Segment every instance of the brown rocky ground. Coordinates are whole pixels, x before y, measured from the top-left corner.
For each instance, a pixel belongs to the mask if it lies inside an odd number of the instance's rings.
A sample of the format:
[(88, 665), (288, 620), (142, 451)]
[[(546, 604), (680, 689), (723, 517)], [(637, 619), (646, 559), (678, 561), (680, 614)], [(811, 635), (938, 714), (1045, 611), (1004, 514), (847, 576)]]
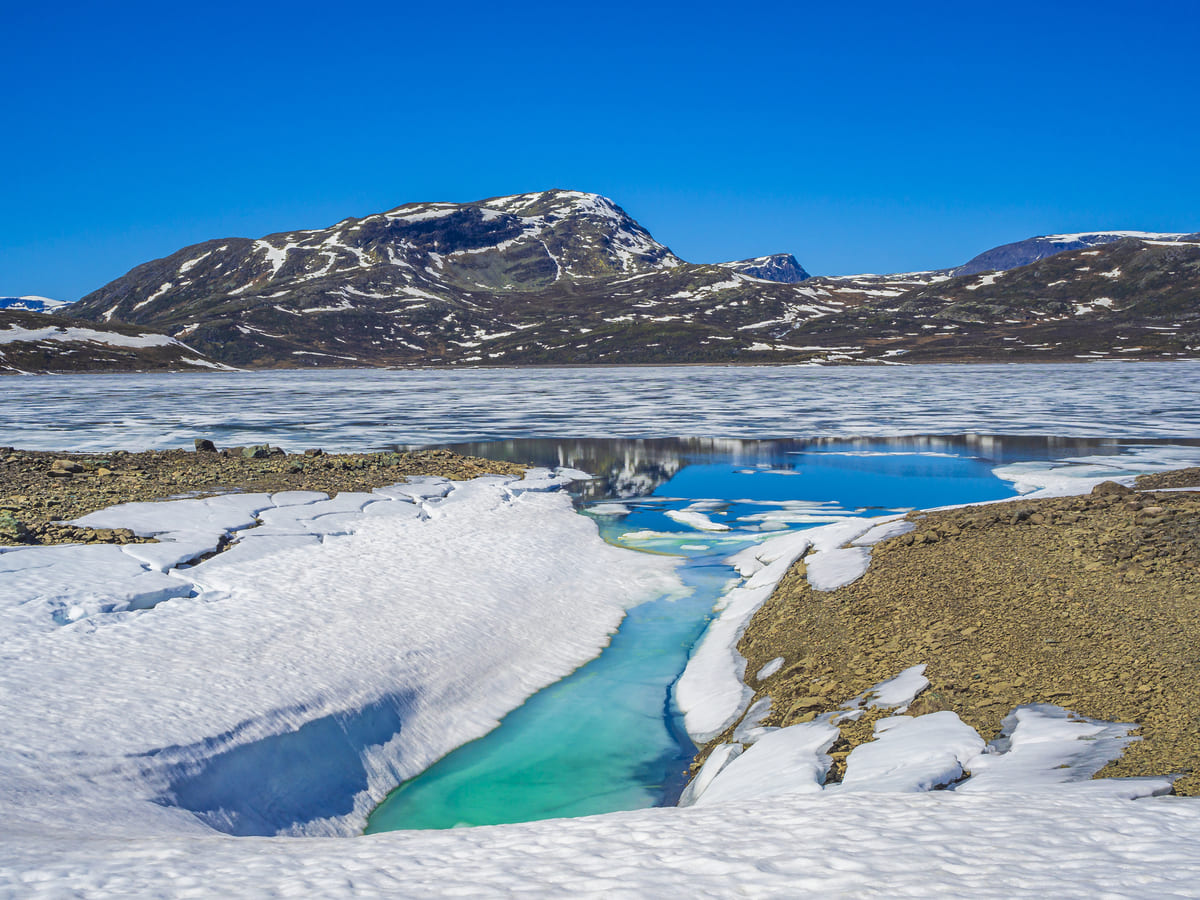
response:
[(342, 491), (363, 491), (402, 481), (408, 476), (435, 475), (463, 481), (483, 474), (521, 474), (523, 465), (458, 455), (444, 449), (396, 453), (287, 455), (280, 449), (264, 446), (203, 452), (177, 450), (88, 454), (31, 451), (0, 447), (0, 544), (41, 544), (75, 542), (130, 542), (140, 540), (124, 529), (80, 529), (61, 523), (114, 504), (237, 491), (250, 492), (292, 490), (322, 491), (332, 495)]
[[(1002, 718), (1020, 703), (1049, 702), (1095, 718), (1138, 724), (1142, 738), (1100, 776), (1178, 774), (1175, 793), (1200, 795), (1200, 492), (1156, 492), (1155, 488), (1200, 486), (1200, 468), (1140, 478), (1137, 493), (1110, 482), (1087, 496), (986, 505), (912, 516), (917, 530), (875, 546), (869, 571), (855, 583), (825, 594), (808, 587), (803, 561), (797, 563), (751, 622), (739, 646), (751, 674), (775, 657), (784, 656), (784, 666), (756, 686), (759, 696), (771, 695), (773, 712), (764, 724), (783, 725), (808, 720), (912, 665), (925, 662), (931, 686), (912, 706), (911, 715), (950, 708), (988, 739), (997, 736)], [(845, 728), (834, 749), (834, 778), (840, 778), (847, 752), (871, 736), (871, 718)], [(717, 742), (729, 739), (729, 731), (701, 750), (699, 762)]]

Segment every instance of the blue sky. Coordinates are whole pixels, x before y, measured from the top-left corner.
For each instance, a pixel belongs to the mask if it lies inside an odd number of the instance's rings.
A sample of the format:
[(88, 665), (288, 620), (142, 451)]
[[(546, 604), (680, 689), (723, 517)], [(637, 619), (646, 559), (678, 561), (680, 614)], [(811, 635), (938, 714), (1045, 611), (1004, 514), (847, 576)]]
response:
[(1192, 231), (1200, 229), (1200, 124), (1195, 97), (1200, 4), (1169, 1), (1142, 8), (1128, 2), (655, 4), (471, 3), (61, 3), (43, 7), (0, 0), (0, 124), (0, 295), (37, 294), (73, 300), (145, 261), (208, 238), (321, 226), (417, 200), (462, 200), (555, 187), (595, 191), (613, 198), (682, 258), (703, 263), (788, 251), (816, 275), (952, 266), (991, 246), (1041, 233), (1115, 228)]

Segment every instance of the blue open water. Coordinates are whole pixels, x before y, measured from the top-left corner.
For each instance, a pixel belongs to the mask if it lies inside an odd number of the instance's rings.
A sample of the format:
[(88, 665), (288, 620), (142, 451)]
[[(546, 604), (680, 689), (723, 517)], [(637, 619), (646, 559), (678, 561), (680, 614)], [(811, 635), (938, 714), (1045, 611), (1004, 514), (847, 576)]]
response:
[[(670, 693), (719, 598), (738, 577), (723, 560), (739, 550), (785, 529), (810, 528), (833, 516), (873, 516), (892, 511), (998, 499), (1015, 495), (1012, 484), (995, 477), (995, 464), (1055, 455), (1045, 443), (1032, 450), (1011, 446), (987, 459), (965, 450), (928, 452), (901, 441), (836, 444), (806, 449), (725, 444), (724, 453), (704, 444), (699, 452), (659, 447), (658, 462), (643, 446), (639, 464), (649, 480), (624, 469), (613, 475), (628, 457), (616, 441), (575, 448), (590, 457), (594, 469), (603, 458), (612, 459), (606, 490), (582, 503), (583, 513), (595, 515), (605, 539), (631, 548), (680, 556), (680, 575), (692, 594), (685, 599), (661, 599), (632, 609), (603, 654), (515, 709), (493, 732), (449, 754), (425, 772), (398, 787), (372, 814), (367, 831), (492, 824), (591, 814), (675, 803), (693, 751)], [(697, 531), (667, 516), (668, 511), (692, 508), (697, 502), (713, 522), (728, 525), (729, 531)], [(507, 455), (519, 458), (549, 452), (548, 447), (509, 441)], [(613, 510), (614, 496), (628, 513), (596, 515), (590, 509)], [(622, 479), (643, 489), (641, 494), (621, 496)]]

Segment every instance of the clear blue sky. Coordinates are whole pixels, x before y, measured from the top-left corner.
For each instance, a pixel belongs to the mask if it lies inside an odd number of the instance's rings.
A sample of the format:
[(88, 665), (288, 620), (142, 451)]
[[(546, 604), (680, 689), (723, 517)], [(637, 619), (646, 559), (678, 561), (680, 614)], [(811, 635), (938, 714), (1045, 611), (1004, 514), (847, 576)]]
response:
[(0, 0), (0, 174), (0, 293), (75, 299), (143, 262), (204, 239), (320, 226), (417, 200), (465, 200), (559, 186), (609, 195), (684, 259), (706, 263), (788, 250), (817, 275), (932, 268), (956, 264), (991, 246), (1041, 233), (1112, 228), (1200, 230), (1200, 118), (1197, 91), (1200, 3), (1182, 2), (856, 3), (408, 3), (22, 3)]

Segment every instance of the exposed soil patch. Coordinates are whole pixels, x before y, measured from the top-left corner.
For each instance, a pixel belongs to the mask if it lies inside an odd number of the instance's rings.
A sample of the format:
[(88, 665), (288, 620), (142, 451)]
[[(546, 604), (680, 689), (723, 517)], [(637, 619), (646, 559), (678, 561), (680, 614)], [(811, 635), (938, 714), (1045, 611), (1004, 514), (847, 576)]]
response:
[(396, 453), (286, 455), (281, 449), (266, 446), (199, 452), (178, 450), (90, 454), (30, 451), (0, 448), (0, 544), (42, 544), (80, 542), (130, 543), (141, 540), (125, 529), (81, 529), (62, 523), (118, 503), (233, 492), (320, 491), (333, 495), (343, 491), (364, 491), (402, 481), (408, 476), (429, 475), (465, 480), (485, 474), (519, 475), (526, 468), (518, 464), (457, 455), (444, 449)]
[[(997, 735), (1002, 717), (1021, 703), (1050, 702), (1098, 719), (1138, 723), (1142, 738), (1100, 776), (1185, 774), (1175, 785), (1177, 794), (1200, 794), (1200, 499), (1200, 492), (1137, 492), (1109, 482), (1083, 497), (1002, 503), (912, 516), (917, 530), (876, 545), (868, 573), (852, 584), (830, 593), (812, 591), (805, 580), (803, 561), (794, 566), (752, 621), (739, 645), (749, 674), (779, 655), (786, 663), (758, 687), (758, 696), (771, 695), (773, 712), (764, 724), (786, 725), (811, 719), (816, 710), (830, 709), (912, 665), (926, 662), (931, 688), (914, 703), (913, 713), (951, 709), (989, 740)], [(1200, 486), (1200, 468), (1146, 477), (1138, 487)], [(840, 756), (871, 736), (869, 728), (844, 729)], [(727, 732), (701, 751), (699, 762), (716, 743), (730, 738)]]

